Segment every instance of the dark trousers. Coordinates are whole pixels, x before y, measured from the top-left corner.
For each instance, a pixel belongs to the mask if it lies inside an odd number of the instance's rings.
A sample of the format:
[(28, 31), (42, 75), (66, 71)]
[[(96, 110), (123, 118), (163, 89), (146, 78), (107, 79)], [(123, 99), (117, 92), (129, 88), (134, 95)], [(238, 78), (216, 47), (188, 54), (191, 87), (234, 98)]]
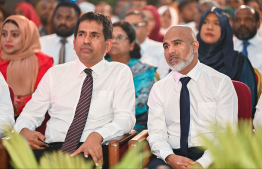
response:
[[(51, 146), (43, 150), (33, 150), (35, 156), (38, 162), (39, 162), (40, 159), (43, 154), (43, 153), (47, 152), (49, 153), (55, 151), (60, 150), (63, 144), (63, 142), (54, 142), (56, 143), (52, 143), (48, 144)], [(108, 163), (108, 146), (106, 145), (102, 145), (103, 155), (103, 159), (104, 163), (103, 165), (103, 169), (107, 169), (109, 168)], [(84, 159), (88, 160), (92, 160), (92, 158), (89, 154), (88, 158), (84, 158), (84, 153), (82, 152), (81, 154)], [(79, 143), (77, 147), (78, 148), (84, 143)]]
[[(188, 158), (194, 161), (198, 160), (203, 155), (204, 151), (199, 149), (200, 148), (194, 147), (190, 147), (192, 148), (188, 148)], [(171, 168), (171, 166), (170, 166), (163, 161), (162, 159), (158, 158), (155, 156), (153, 156), (153, 157), (146, 166), (145, 168), (152, 169), (156, 169), (158, 166), (163, 165)], [(181, 149), (173, 149), (174, 154), (179, 155), (181, 155), (180, 150)]]

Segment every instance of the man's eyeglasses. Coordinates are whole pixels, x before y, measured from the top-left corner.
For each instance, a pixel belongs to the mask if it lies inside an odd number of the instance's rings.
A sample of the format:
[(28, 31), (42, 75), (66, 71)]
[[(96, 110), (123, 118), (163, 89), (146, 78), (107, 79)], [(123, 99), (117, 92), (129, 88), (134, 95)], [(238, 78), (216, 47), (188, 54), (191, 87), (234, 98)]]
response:
[(134, 23), (132, 24), (136, 27), (141, 27), (146, 26), (146, 23), (142, 22), (138, 23)]
[(118, 36), (116, 37), (112, 37), (112, 40), (120, 41), (124, 41), (124, 40), (128, 39), (128, 37), (122, 36)]

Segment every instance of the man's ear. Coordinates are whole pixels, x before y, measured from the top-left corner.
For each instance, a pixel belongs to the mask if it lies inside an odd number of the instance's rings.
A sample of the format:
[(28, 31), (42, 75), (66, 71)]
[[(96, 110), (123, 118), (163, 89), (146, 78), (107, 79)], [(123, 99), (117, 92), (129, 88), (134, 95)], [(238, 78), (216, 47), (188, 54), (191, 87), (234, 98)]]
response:
[(75, 37), (73, 40), (73, 48), (75, 51)]
[(257, 29), (261, 28), (260, 27), (261, 22), (259, 21), (255, 22), (257, 23)]
[(194, 41), (192, 44), (193, 50), (194, 55), (195, 54), (198, 53), (199, 43), (198, 41)]
[(108, 39), (105, 43), (106, 43), (106, 49), (104, 53), (108, 53), (110, 50), (112, 46), (112, 39)]

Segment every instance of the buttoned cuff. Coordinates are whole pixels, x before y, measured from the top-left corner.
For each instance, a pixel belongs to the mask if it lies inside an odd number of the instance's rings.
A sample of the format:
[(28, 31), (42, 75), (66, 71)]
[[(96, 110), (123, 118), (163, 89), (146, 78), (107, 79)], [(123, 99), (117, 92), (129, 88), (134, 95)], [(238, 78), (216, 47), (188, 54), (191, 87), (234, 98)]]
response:
[(161, 150), (160, 151), (160, 158), (167, 163), (165, 160), (167, 156), (171, 155), (169, 154), (174, 154), (172, 150), (163, 150), (165, 151)]
[(212, 164), (213, 160), (211, 156), (208, 151), (209, 150), (206, 150), (201, 158), (200, 158), (196, 161), (199, 162), (202, 166), (203, 168), (207, 168)]
[(24, 122), (23, 124), (21, 123), (16, 123), (14, 126), (15, 131), (18, 133), (20, 133), (20, 132), (23, 128), (27, 128), (28, 129), (34, 131), (35, 129), (34, 125), (30, 125), (30, 123)]
[(102, 128), (98, 129), (94, 132), (100, 133), (99, 134), (103, 137), (103, 142), (109, 140), (111, 138), (111, 134), (109, 130)]

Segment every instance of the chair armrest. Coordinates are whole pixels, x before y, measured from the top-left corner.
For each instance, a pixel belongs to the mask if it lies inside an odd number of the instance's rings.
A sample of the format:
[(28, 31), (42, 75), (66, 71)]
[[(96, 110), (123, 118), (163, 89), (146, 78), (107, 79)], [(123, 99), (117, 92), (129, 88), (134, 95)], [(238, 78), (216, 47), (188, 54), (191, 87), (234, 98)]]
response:
[(131, 139), (128, 143), (128, 147), (131, 148), (133, 146), (137, 146), (137, 144), (141, 142), (147, 138), (148, 136), (148, 130), (143, 130), (143, 131)]
[(131, 132), (122, 136), (114, 137), (108, 142), (102, 144), (104, 145), (108, 143), (108, 152), (109, 168), (111, 168), (117, 164), (120, 160), (120, 156), (122, 155), (120, 151), (120, 147), (122, 147), (125, 149), (121, 151), (124, 152), (127, 148), (127, 146), (125, 147), (122, 146), (127, 145), (128, 141), (137, 135), (137, 132), (134, 130), (131, 131)]
[[(128, 142), (128, 147), (129, 149), (133, 147), (137, 147), (139, 144), (140, 143), (145, 140), (145, 143), (144, 141), (143, 146), (141, 150), (140, 149), (141, 153), (142, 153), (149, 150), (150, 152), (150, 148), (148, 143), (146, 139), (148, 136), (148, 130), (143, 130), (142, 132), (137, 135)], [(144, 168), (149, 161), (150, 161), (150, 157), (149, 157), (147, 158), (146, 158), (142, 160), (141, 161), (141, 165), (140, 163), (141, 168)]]
[(10, 166), (9, 167), (9, 162), (10, 158), (6, 149), (3, 144), (2, 139), (0, 139), (0, 168), (9, 168)]

